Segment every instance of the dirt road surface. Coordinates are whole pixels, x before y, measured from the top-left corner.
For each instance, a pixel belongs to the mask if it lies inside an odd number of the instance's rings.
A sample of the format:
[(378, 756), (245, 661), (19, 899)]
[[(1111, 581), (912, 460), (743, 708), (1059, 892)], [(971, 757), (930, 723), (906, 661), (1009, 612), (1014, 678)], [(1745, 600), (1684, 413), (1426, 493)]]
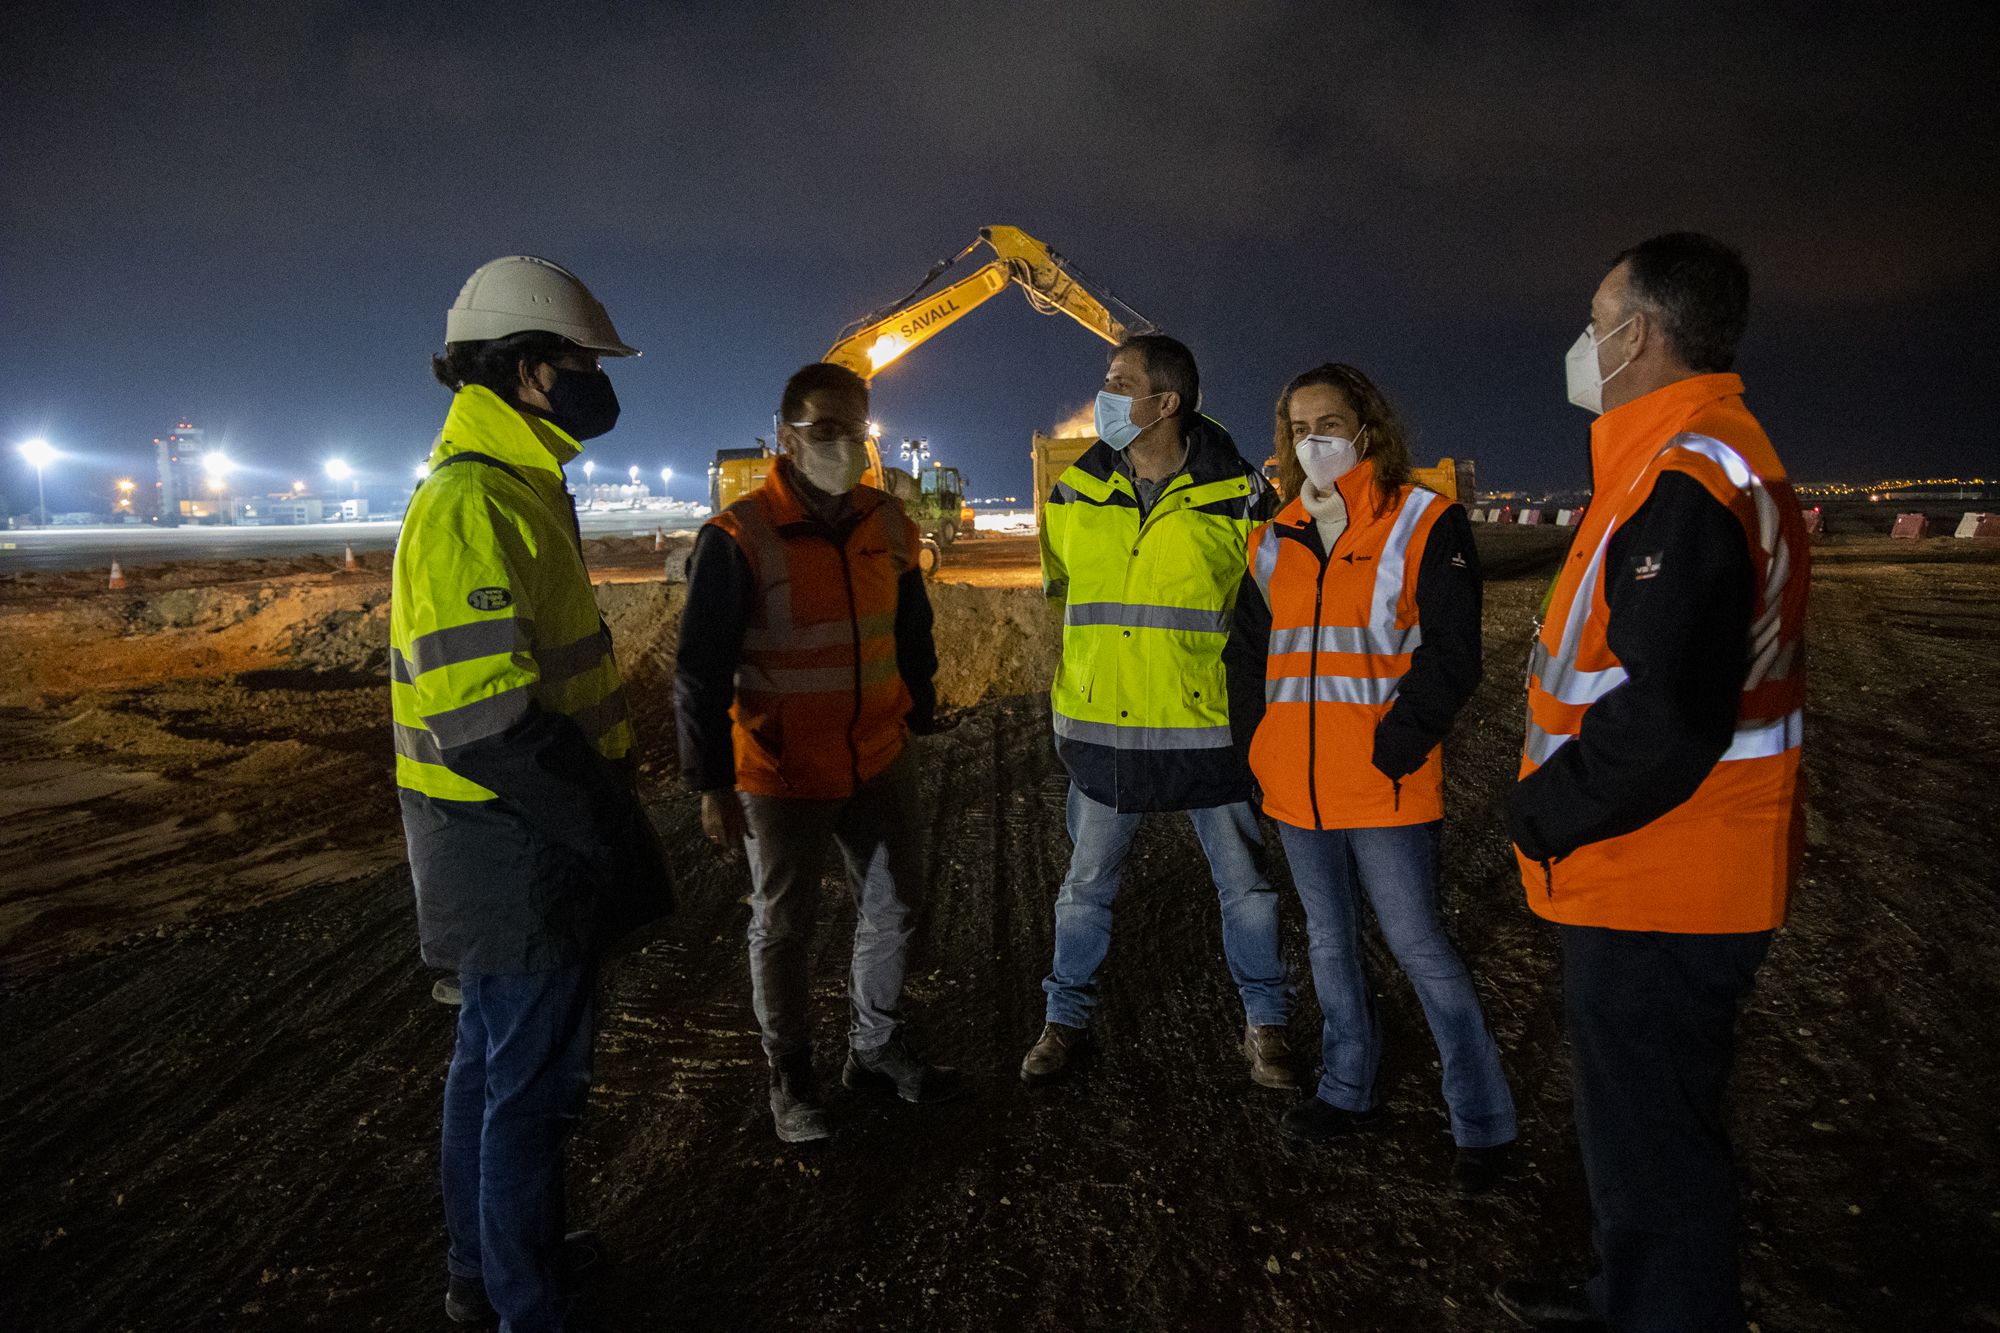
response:
[[(1556, 556), (1545, 533), (1486, 532), (1488, 677), (1450, 742), (1444, 902), (1499, 1039), (1523, 1112), (1521, 1169), (1496, 1196), (1461, 1203), (1443, 1186), (1450, 1153), (1431, 1044), (1410, 990), (1372, 947), (1387, 1043), (1385, 1129), (1334, 1149), (1294, 1150), (1275, 1131), (1285, 1096), (1250, 1086), (1233, 1048), (1242, 1021), (1220, 957), (1213, 892), (1185, 820), (1150, 823), (1130, 866), (1101, 1008), (1102, 1055), (1070, 1084), (1029, 1093), (1014, 1072), (1038, 1025), (1053, 895), (1066, 860), (1060, 771), (1040, 693), (1054, 646), (1032, 590), (973, 586), (938, 590), (955, 729), (920, 742), (931, 880), (906, 1010), (922, 1045), (969, 1072), (971, 1096), (926, 1110), (836, 1094), (839, 1138), (802, 1151), (769, 1134), (743, 951), (745, 871), (699, 842), (694, 800), (673, 780), (661, 652), (672, 644), (678, 594), (645, 578), (650, 552), (611, 559), (603, 601), (640, 703), (652, 814), (678, 859), (681, 911), (607, 968), (595, 1088), (571, 1158), (573, 1213), (614, 1239), (618, 1260), (594, 1280), (592, 1305), (617, 1330), (1484, 1330), (1508, 1327), (1486, 1295), (1498, 1278), (1584, 1263), (1586, 1214), (1571, 1132), (1553, 933), (1526, 912), (1494, 807), (1515, 767), (1529, 611)], [(0, 1227), (0, 1329), (442, 1329), (443, 1242), (434, 1182), (438, 1107), (453, 1015), (428, 999), (389, 791), (382, 574), (219, 569), (119, 595), (32, 577), (0, 586), (0, 637), (12, 662), (0, 704), (0, 1152), (9, 1180)], [(1767, 1331), (2000, 1328), (1997, 1291), (2000, 926), (1993, 876), (2000, 745), (2000, 562), (1990, 548), (1855, 541), (1818, 551), (1807, 762), (1813, 787), (1806, 879), (1742, 1025), (1735, 1128), (1746, 1177), (1746, 1282), (1758, 1328)], [(843, 1041), (840, 978), (853, 913), (834, 884), (816, 959), (820, 1065), (833, 1078)], [(1301, 919), (1277, 857), (1288, 955), (1301, 981), (1298, 1045), (1316, 1046)], [(998, 551), (979, 583), (1011, 578)]]

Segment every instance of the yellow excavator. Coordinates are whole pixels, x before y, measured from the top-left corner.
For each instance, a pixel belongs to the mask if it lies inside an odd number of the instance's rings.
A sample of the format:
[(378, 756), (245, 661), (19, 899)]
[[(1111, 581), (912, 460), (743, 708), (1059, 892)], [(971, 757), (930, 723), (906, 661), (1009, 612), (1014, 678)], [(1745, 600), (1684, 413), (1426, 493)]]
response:
[[(847, 367), (868, 381), (905, 354), (1011, 286), (1018, 287), (1038, 313), (1066, 315), (1113, 345), (1135, 334), (1153, 331), (1153, 324), (1089, 279), (1059, 253), (1014, 226), (988, 226), (954, 257), (937, 262), (910, 293), (845, 327), (822, 360)], [(924, 534), (927, 567), (932, 569), (958, 535), (972, 526), (956, 471), (934, 463), (921, 477), (882, 464), (876, 440), (871, 434), (866, 482), (899, 496)], [(760, 483), (769, 470), (769, 452), (761, 443), (757, 448), (719, 451), (710, 469), (711, 503), (717, 510)], [(940, 288), (937, 284), (983, 245), (994, 257), (970, 273)], [(1037, 436), (1038, 475), (1043, 465)]]

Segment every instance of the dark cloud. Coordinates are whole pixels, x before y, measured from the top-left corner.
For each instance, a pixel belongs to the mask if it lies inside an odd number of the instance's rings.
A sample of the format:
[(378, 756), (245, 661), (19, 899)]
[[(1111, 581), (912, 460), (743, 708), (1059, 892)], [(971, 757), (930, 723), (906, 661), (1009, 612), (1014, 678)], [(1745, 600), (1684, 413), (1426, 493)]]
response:
[[(1864, 12), (1778, 4), (1666, 16), (1655, 6), (1052, 4), (1008, 5), (439, 6), (239, 3), (39, 8), (10, 19), (0, 96), (0, 248), (13, 318), (0, 349), (14, 355), (118, 346), (137, 388), (63, 371), (48, 378), (68, 394), (131, 392), (120, 429), (170, 386), (271, 427), (274, 391), (164, 364), (158, 347), (188, 339), (265, 372), (304, 356), (354, 383), (319, 383), (302, 411), (337, 413), (368, 385), (369, 356), (426, 345), (462, 273), (490, 254), (529, 249), (574, 259), (675, 360), (680, 400), (707, 414), (826, 344), (839, 324), (898, 291), (983, 222), (1016, 222), (1047, 238), (1150, 315), (1226, 349), (1225, 403), (1247, 425), (1262, 418), (1265, 387), (1339, 343), (1394, 370), (1427, 418), (1456, 434), (1501, 417), (1489, 454), (1526, 472), (1532, 442), (1575, 422), (1533, 404), (1608, 254), (1669, 226), (1709, 228), (1744, 247), (1757, 273), (1760, 338), (1828, 319), (1893, 329), (1969, 299), (1977, 326), (1996, 278), (1993, 100), (1983, 95), (1995, 26), (1991, 8)], [(996, 316), (995, 333), (1018, 361), (1043, 333)], [(1027, 390), (1044, 417), (1076, 399), (1075, 384)], [(992, 383), (968, 391), (985, 412), (1023, 412)], [(962, 406), (914, 391), (906, 407), (952, 417)], [(724, 433), (720, 415), (687, 424), (694, 441)], [(1088, 378), (1089, 345), (1069, 342), (1061, 353)]]

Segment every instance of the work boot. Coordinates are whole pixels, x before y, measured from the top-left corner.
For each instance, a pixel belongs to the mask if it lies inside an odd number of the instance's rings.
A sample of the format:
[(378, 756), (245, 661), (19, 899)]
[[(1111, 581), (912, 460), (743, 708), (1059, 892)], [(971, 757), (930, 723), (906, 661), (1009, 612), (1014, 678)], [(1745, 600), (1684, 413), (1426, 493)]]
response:
[[(562, 1244), (558, 1262), (562, 1285), (567, 1290), (576, 1290), (582, 1276), (605, 1263), (608, 1250), (600, 1234), (589, 1230), (579, 1230), (567, 1233)], [(463, 1324), (489, 1324), (497, 1320), (497, 1312), (491, 1304), (481, 1279), (449, 1274), (445, 1303), (447, 1317), (453, 1322)]]
[(832, 1137), (832, 1130), (827, 1113), (819, 1098), (809, 1051), (783, 1057), (772, 1065), (769, 1098), (776, 1134), (783, 1142), (798, 1143), (822, 1140)]
[(1021, 1076), (1025, 1084), (1032, 1087), (1056, 1081), (1066, 1074), (1073, 1059), (1079, 1056), (1089, 1041), (1087, 1029), (1049, 1021), (1045, 1025), (1039, 1038), (1024, 1058), (1021, 1067)]
[(1458, 1147), (1451, 1175), (1452, 1186), (1459, 1197), (1471, 1197), (1488, 1192), (1502, 1181), (1512, 1144), (1501, 1144), (1487, 1147)]
[(866, 1051), (850, 1049), (843, 1071), (842, 1082), (848, 1089), (858, 1091), (892, 1092), (903, 1100), (915, 1104), (930, 1104), (950, 1100), (962, 1091), (960, 1073), (954, 1068), (929, 1065), (910, 1052), (898, 1032), (883, 1046)]
[(1496, 1302), (1502, 1310), (1526, 1327), (1563, 1333), (1591, 1333), (1609, 1328), (1592, 1306), (1584, 1283), (1575, 1281), (1543, 1281), (1512, 1279), (1499, 1283), (1494, 1292)]
[(497, 1320), (497, 1313), (487, 1297), (482, 1279), (449, 1274), (445, 1301), (445, 1309), (448, 1319), (457, 1324), (490, 1324)]
[(462, 1004), (462, 989), (459, 977), (455, 975), (449, 975), (440, 978), (435, 982), (431, 994), (435, 1002), (451, 1006), (458, 1006)]
[(1334, 1106), (1315, 1095), (1300, 1101), (1284, 1113), (1280, 1123), (1282, 1132), (1289, 1138), (1303, 1143), (1320, 1143), (1375, 1126), (1381, 1118), (1379, 1111), (1357, 1112)]
[(1246, 1027), (1241, 1049), (1248, 1061), (1253, 1082), (1264, 1087), (1278, 1089), (1293, 1089), (1298, 1085), (1289, 1063), (1292, 1057), (1288, 1031), (1283, 1025), (1252, 1025)]

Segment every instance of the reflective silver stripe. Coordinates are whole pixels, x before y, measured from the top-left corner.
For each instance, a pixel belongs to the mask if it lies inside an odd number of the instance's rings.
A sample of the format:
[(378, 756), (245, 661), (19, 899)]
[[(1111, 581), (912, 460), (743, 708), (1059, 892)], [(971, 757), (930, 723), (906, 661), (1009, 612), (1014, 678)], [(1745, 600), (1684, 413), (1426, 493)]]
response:
[[(1783, 717), (1767, 722), (1745, 724), (1736, 730), (1732, 744), (1717, 761), (1723, 762), (1772, 757), (1802, 746), (1803, 710), (1795, 710)], [(1552, 736), (1530, 718), (1527, 725), (1523, 755), (1538, 766), (1575, 737), (1565, 734)]]
[[(746, 651), (774, 652), (851, 646), (855, 641), (856, 632), (852, 622), (837, 620), (779, 627), (751, 627), (745, 631), (743, 646)], [(859, 632), (862, 639), (894, 633), (894, 615), (860, 618)], [(789, 618), (789, 584), (787, 584), (785, 614)]]
[(551, 647), (538, 647), (533, 650), (543, 684), (554, 684), (582, 675), (595, 668), (611, 655), (610, 635), (601, 627), (587, 636), (570, 643)]
[(405, 658), (414, 668), (413, 675), (420, 675), (442, 667), (529, 648), (535, 624), (532, 619), (521, 617), (499, 617), (436, 630), (413, 638)]
[[(849, 664), (810, 668), (764, 667), (753, 662), (739, 665), (735, 683), (739, 691), (810, 694), (851, 691), (855, 684), (855, 668)], [(899, 667), (893, 657), (886, 656), (862, 663), (860, 673), (862, 687), (895, 677)]]
[(1371, 605), (1370, 625), (1378, 631), (1393, 630), (1397, 622), (1397, 609), (1404, 585), (1407, 554), (1416, 526), (1431, 504), (1442, 497), (1424, 487), (1414, 487), (1401, 509), (1388, 537), (1378, 562), (1374, 593)]
[(622, 686), (603, 698), (568, 715), (593, 742), (622, 722), (629, 720), (625, 691)]
[(389, 651), (389, 659), (390, 677), (393, 682), (408, 684), (414, 684), (414, 675), (407, 660), (400, 651), (392, 645)]
[(1538, 766), (1546, 763), (1549, 757), (1573, 738), (1569, 734), (1553, 735), (1545, 731), (1530, 717), (1527, 722), (1523, 753), (1528, 760)]
[(1253, 558), (1252, 571), (1254, 581), (1264, 596), (1267, 606), (1270, 605), (1270, 584), (1274, 574), (1279, 552), (1279, 542), (1275, 524), (1265, 524), (1257, 541), (1257, 548)]
[(532, 700), (532, 692), (523, 686), (480, 698), (460, 706), (424, 718), (425, 725), (441, 747), (457, 746), (500, 734), (526, 717)]
[[(1422, 642), (1420, 626), (1413, 626), (1405, 630), (1336, 626), (1320, 626), (1317, 637), (1318, 651), (1378, 655), (1397, 655), (1414, 651)], [(1313, 650), (1315, 636), (1310, 627), (1295, 627), (1272, 632), (1269, 651), (1272, 656)]]
[(1266, 703), (1296, 703), (1323, 702), (1378, 705), (1390, 702), (1396, 697), (1402, 676), (1366, 677), (1340, 675), (1290, 676), (1266, 680)]
[(1226, 634), (1229, 629), (1229, 615), (1222, 611), (1170, 606), (1112, 602), (1072, 603), (1066, 605), (1065, 623), (1075, 626), (1104, 625)]
[(395, 754), (418, 762), (440, 765), (444, 762), (440, 747), (435, 736), (421, 728), (398, 723), (393, 726)]
[(1125, 750), (1152, 751), (1217, 749), (1233, 746), (1233, 738), (1229, 726), (1179, 728), (1138, 726), (1086, 721), (1069, 717), (1059, 712), (1054, 717), (1054, 729), (1058, 737)]
[(1803, 710), (1794, 710), (1783, 717), (1767, 722), (1739, 726), (1732, 743), (1719, 762), (1771, 757), (1802, 746)]
[(1529, 668), (1531, 676), (1539, 678), (1543, 690), (1564, 704), (1583, 705), (1593, 703), (1624, 683), (1629, 675), (1621, 666), (1595, 671), (1583, 671), (1572, 668), (1560, 669), (1537, 637), (1531, 650)]

